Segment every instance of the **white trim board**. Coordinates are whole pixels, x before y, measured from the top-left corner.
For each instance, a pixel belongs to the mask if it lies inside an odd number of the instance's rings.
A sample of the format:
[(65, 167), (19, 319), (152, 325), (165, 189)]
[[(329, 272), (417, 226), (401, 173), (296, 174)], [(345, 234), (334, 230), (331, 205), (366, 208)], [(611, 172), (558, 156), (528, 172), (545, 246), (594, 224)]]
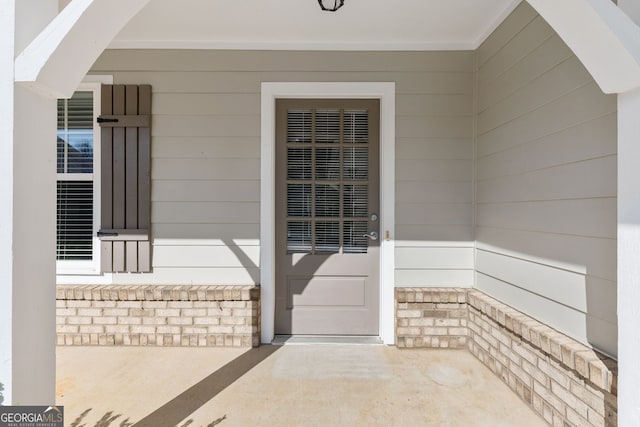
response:
[[(285, 98), (367, 98), (380, 100), (380, 189), (381, 213), (380, 288), (380, 317), (379, 334), (384, 344), (394, 345), (394, 279), (395, 267), (394, 254), (395, 194), (395, 82), (357, 82), (353, 83), (331, 82), (311, 82), (289, 83), (263, 82), (261, 89), (261, 157), (260, 250), (261, 310), (261, 342), (270, 344), (274, 337), (275, 299), (275, 100)], [(389, 239), (384, 238), (388, 231)]]

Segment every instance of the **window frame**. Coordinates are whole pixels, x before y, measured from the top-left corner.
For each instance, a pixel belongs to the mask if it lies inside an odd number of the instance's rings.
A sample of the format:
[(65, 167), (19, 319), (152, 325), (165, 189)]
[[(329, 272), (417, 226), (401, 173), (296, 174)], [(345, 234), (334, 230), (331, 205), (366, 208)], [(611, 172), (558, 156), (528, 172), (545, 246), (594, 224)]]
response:
[(93, 182), (93, 213), (92, 246), (92, 260), (56, 260), (56, 268), (57, 282), (67, 282), (73, 278), (65, 280), (64, 276), (90, 275), (95, 276), (101, 274), (100, 267), (100, 260), (101, 254), (100, 241), (96, 234), (100, 227), (101, 199), (101, 146), (100, 141), (101, 131), (96, 119), (100, 115), (101, 99), (101, 84), (112, 84), (113, 76), (87, 76), (75, 91), (82, 91), (93, 92), (93, 173), (57, 173), (56, 182), (60, 181), (89, 180), (89, 176)]

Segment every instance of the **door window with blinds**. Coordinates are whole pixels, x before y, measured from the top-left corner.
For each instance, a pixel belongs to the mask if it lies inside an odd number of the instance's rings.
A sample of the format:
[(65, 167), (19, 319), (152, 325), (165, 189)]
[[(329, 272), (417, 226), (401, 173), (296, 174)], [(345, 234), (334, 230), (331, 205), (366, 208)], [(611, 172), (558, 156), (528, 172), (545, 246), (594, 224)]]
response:
[(365, 235), (368, 231), (369, 213), (369, 112), (365, 109), (331, 108), (305, 109), (287, 109), (286, 168), (287, 253), (329, 254), (334, 253), (367, 253), (369, 242)]
[(89, 272), (97, 271), (99, 266), (97, 258), (99, 245), (96, 235), (98, 224), (97, 212), (98, 188), (97, 176), (98, 172), (99, 134), (96, 123), (99, 89), (99, 84), (92, 85), (85, 84), (69, 98), (57, 100), (57, 105), (57, 239), (56, 256), (58, 263), (58, 273)]

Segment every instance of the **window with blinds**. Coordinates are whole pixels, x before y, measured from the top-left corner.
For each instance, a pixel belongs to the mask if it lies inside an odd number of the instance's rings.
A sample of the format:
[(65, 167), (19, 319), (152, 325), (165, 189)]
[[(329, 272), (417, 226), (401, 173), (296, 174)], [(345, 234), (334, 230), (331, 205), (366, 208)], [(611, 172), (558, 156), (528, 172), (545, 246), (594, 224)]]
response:
[(57, 242), (57, 261), (89, 261), (93, 260), (94, 244), (94, 129), (94, 91), (78, 91), (69, 99), (59, 99), (57, 106)]
[(345, 253), (367, 253), (369, 240), (364, 236), (368, 229), (369, 201), (369, 134), (368, 111), (364, 109), (292, 109), (287, 112), (287, 253), (312, 253), (316, 254)]

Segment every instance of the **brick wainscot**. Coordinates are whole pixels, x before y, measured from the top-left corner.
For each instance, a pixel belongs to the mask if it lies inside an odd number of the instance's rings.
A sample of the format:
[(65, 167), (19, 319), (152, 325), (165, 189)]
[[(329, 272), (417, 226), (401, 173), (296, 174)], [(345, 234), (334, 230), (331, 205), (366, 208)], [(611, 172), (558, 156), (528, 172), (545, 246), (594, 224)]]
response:
[(58, 285), (57, 290), (57, 345), (144, 345), (167, 346), (254, 347), (260, 345), (260, 288), (255, 286), (98, 286)]

